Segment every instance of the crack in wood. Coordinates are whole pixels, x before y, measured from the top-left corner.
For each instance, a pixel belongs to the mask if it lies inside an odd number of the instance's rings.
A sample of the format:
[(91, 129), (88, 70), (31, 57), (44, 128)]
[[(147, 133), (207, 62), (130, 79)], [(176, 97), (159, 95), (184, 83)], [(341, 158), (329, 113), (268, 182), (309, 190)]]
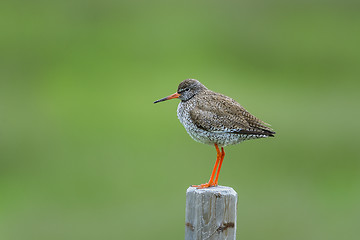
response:
[(188, 222), (185, 224), (187, 228), (188, 227), (191, 231), (194, 231), (194, 226), (190, 223)]
[(224, 223), (220, 226), (219, 227), (216, 231), (218, 232), (222, 232), (226, 230), (228, 228), (234, 228), (235, 224), (232, 222), (227, 222), (229, 223)]

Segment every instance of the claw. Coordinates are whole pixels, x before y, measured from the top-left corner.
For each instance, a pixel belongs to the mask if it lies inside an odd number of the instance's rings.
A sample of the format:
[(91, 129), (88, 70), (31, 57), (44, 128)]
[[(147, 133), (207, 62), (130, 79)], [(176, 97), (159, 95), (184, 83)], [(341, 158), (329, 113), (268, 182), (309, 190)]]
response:
[(211, 187), (217, 186), (218, 185), (212, 182), (207, 182), (209, 183), (206, 183), (198, 185), (192, 185), (192, 187), (197, 187), (195, 188), (201, 189)]

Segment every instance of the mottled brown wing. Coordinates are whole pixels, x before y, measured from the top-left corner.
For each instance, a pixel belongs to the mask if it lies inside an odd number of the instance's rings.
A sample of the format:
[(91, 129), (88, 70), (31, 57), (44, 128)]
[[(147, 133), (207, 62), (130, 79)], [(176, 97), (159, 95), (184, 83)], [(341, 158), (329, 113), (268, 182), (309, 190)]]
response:
[(234, 100), (224, 95), (212, 92), (211, 93), (207, 92), (200, 98), (202, 102), (198, 102), (197, 106), (189, 113), (192, 120), (198, 127), (210, 132), (223, 132), (245, 134), (264, 134), (269, 136), (273, 134), (272, 129), (265, 123), (248, 112), (238, 103)]

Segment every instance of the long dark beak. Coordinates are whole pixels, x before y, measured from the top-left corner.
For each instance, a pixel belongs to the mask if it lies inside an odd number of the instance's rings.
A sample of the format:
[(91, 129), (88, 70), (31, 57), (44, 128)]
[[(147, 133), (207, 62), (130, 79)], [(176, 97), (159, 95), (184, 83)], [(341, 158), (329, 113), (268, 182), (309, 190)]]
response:
[(153, 103), (156, 103), (172, 99), (177, 98), (181, 95), (180, 94), (176, 92), (176, 93), (173, 94), (164, 98), (158, 100)]

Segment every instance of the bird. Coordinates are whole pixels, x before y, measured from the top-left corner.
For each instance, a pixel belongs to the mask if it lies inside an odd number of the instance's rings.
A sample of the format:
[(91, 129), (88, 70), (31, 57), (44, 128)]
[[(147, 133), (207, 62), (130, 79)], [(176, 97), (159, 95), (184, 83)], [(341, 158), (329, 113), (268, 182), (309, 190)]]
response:
[(206, 144), (214, 145), (217, 153), (217, 157), (209, 180), (207, 183), (191, 186), (199, 189), (218, 186), (218, 181), (219, 175), (225, 155), (224, 146), (237, 144), (246, 140), (261, 138), (274, 137), (275, 133), (268, 123), (266, 123), (250, 113), (242, 106), (232, 98), (210, 90), (196, 79), (186, 79), (178, 85), (177, 91), (173, 94), (155, 101), (157, 103), (176, 98), (180, 99), (177, 110), (177, 117), (187, 132), (195, 141)]

